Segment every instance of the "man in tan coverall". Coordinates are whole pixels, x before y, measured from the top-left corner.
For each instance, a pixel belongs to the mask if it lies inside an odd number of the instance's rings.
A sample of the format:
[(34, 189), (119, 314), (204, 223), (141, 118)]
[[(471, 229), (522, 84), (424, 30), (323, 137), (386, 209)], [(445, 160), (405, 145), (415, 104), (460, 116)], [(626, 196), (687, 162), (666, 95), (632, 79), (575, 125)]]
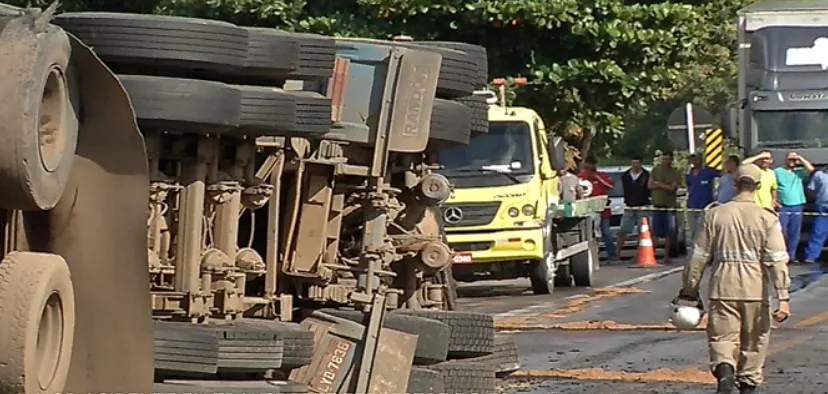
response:
[[(717, 393), (732, 393), (738, 383), (740, 393), (753, 393), (763, 380), (763, 370), (769, 339), (772, 317), (780, 323), (790, 316), (789, 301), (790, 278), (787, 267), (788, 256), (777, 213), (756, 205), (754, 195), (762, 175), (761, 170), (753, 164), (740, 165), (734, 176), (734, 182), (738, 194), (733, 200), (724, 204), (713, 203), (705, 209), (703, 225), (696, 237), (693, 254), (683, 273), (683, 286), (678, 298), (693, 301), (699, 300), (699, 285), (704, 270), (709, 264), (711, 268), (709, 313), (707, 331), (711, 368), (719, 383)], [(770, 314), (770, 294), (772, 290), (779, 301), (779, 309)]]

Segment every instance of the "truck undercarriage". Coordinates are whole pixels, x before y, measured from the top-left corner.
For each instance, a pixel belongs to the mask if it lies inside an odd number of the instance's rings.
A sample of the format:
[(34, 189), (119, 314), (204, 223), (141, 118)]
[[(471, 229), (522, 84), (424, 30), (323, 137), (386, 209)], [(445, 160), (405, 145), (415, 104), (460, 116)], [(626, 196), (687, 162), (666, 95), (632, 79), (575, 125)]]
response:
[[(491, 392), (497, 371), (515, 370), (492, 361), (496, 346), (514, 354), (514, 341), (495, 336), (491, 315), (452, 311), (456, 294), (438, 206), (452, 192), (449, 180), (434, 172), (438, 149), (467, 143), (473, 130), (482, 133), (485, 115), (472, 91), (486, 82), (486, 50), (469, 44), (339, 39), (195, 19), (107, 13), (66, 13), (52, 18), (54, 6), (45, 11), (8, 9), (0, 35), (6, 96), (35, 97), (4, 109), (3, 135), (9, 142), (0, 159), (1, 206), (5, 209), (4, 261), (0, 262), (0, 305), (21, 304), (27, 314), (1, 319), (13, 334), (0, 340), (0, 356), (17, 361), (0, 366), (0, 392), (149, 392), (153, 380), (157, 391), (273, 390), (272, 380), (277, 378), (281, 392)], [(216, 381), (241, 378), (272, 382), (264, 388)], [(338, 373), (326, 370), (336, 360)]]

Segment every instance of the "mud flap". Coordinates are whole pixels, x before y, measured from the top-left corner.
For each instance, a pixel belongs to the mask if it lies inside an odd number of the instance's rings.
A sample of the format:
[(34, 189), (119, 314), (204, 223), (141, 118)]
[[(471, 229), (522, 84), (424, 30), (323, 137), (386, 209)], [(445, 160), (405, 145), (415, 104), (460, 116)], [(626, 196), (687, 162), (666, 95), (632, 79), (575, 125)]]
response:
[(437, 85), (441, 64), (441, 57), (438, 53), (406, 49), (399, 63), (398, 75), (390, 121), (388, 149), (394, 152), (421, 152), (426, 149), (429, 138), (429, 131)]
[(68, 263), (75, 287), (76, 307), (76, 332), (68, 379), (63, 392), (71, 393), (132, 392), (151, 392), (153, 379), (153, 333), (147, 264), (147, 239), (146, 230), (148, 194), (148, 167), (144, 140), (137, 127), (128, 97), (118, 80), (89, 48), (70, 34), (72, 49), (70, 70), (75, 70), (81, 102), (79, 139), (70, 180), (60, 201), (54, 209), (45, 213), (25, 213), (23, 219), (26, 239), (32, 249), (60, 254)]

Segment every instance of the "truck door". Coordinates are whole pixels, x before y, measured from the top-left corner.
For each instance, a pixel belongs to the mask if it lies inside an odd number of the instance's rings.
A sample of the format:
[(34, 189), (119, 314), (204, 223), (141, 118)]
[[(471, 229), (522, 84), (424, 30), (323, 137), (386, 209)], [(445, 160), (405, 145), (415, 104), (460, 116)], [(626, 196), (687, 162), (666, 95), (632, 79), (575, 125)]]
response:
[(547, 149), (548, 140), (542, 120), (538, 117), (535, 117), (532, 124), (534, 140), (535, 140), (535, 149), (539, 162), (538, 172), (541, 182), (542, 195), (541, 200), (546, 204), (542, 207), (538, 207), (538, 209), (543, 209), (545, 213), (552, 201), (557, 200), (558, 191), (557, 182), (555, 182), (555, 173), (552, 169), (550, 160)]

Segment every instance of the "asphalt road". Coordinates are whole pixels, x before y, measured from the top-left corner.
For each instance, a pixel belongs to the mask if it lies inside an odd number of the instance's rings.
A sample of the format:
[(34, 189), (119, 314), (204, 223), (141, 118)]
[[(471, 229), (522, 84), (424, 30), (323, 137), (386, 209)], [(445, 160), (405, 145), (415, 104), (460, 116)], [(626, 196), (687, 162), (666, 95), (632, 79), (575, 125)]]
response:
[[(669, 300), (676, 294), (680, 279), (679, 269), (683, 260), (672, 266), (647, 269), (636, 269), (625, 266), (602, 266), (597, 273), (596, 287), (559, 289), (551, 296), (532, 296), (526, 280), (461, 284), (461, 309), (494, 313), (499, 331), (514, 335), (519, 348), (521, 370), (501, 382), (501, 393), (710, 393), (716, 390), (707, 365), (707, 346), (703, 331), (677, 332), (667, 322)], [(828, 347), (828, 278), (809, 278), (805, 267), (792, 267), (795, 291), (791, 301), (793, 317), (774, 330), (771, 341), (770, 355), (765, 368), (767, 393), (828, 393), (828, 374), (824, 374), (825, 357)], [(672, 273), (655, 279), (652, 273)]]

